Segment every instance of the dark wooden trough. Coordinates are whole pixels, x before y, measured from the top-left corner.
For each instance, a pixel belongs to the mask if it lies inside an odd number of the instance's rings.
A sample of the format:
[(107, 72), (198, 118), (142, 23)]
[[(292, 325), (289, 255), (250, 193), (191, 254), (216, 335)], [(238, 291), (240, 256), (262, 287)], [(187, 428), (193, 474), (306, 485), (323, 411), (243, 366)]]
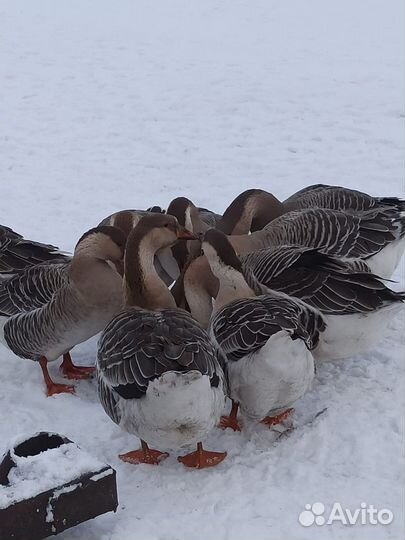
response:
[[(108, 465), (96, 466), (94, 470), (79, 473), (76, 478), (35, 494), (27, 498), (12, 497), (16, 490), (16, 485), (11, 486), (9, 479), (10, 472), (18, 466), (19, 458), (28, 458), (66, 445), (73, 445), (72, 441), (60, 435), (46, 432), (40, 432), (9, 449), (0, 463), (0, 492), (2, 496), (0, 507), (0, 540), (40, 540), (107, 512), (115, 511), (118, 505), (115, 470)], [(18, 478), (18, 482), (24, 482), (24, 477), (17, 474), (13, 478)], [(3, 502), (8, 499), (7, 489), (10, 489), (10, 504)], [(80, 457), (81, 449), (74, 445), (74, 450)], [(24, 494), (24, 484), (22, 484), (20, 492)], [(60, 449), (72, 449), (71, 446)], [(41, 485), (40, 478), (37, 485)]]

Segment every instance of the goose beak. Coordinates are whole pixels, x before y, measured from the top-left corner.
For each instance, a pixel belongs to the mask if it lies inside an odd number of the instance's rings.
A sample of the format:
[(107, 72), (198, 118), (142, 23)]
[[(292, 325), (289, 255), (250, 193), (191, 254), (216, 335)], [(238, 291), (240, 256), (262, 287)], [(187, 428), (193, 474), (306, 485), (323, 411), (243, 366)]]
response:
[(192, 232), (188, 230), (183, 227), (179, 227), (177, 230), (177, 239), (182, 240), (194, 240), (198, 239), (198, 236), (192, 233)]

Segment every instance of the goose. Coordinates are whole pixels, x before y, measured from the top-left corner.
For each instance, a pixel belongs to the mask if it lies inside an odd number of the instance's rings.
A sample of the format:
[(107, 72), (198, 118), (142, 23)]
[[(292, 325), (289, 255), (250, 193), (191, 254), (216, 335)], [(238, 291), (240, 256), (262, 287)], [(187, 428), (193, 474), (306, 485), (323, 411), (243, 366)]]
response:
[[(332, 211), (336, 211), (337, 221), (341, 223), (345, 213), (354, 216), (361, 220), (365, 218), (368, 230), (367, 235), (371, 250), (365, 252), (361, 257), (370, 258), (369, 263), (371, 271), (385, 277), (390, 278), (405, 250), (405, 200), (393, 197), (373, 197), (365, 193), (337, 186), (331, 186), (318, 184), (307, 187), (293, 195), (283, 202), (279, 201), (274, 195), (263, 190), (257, 189), (247, 190), (239, 195), (224, 212), (220, 229), (227, 234), (235, 235), (258, 231), (264, 228), (271, 230), (275, 220), (279, 223), (286, 223), (283, 219), (277, 219), (286, 214), (296, 221), (299, 212), (311, 209), (311, 213), (304, 213), (302, 221), (306, 222), (309, 216), (318, 215), (315, 209), (326, 209), (330, 211), (319, 214), (321, 221), (326, 224), (328, 218), (334, 220), (334, 215)], [(311, 216), (306, 228), (312, 227)], [(382, 240), (381, 233), (385, 231), (386, 235)]]
[(43, 262), (57, 261), (58, 262), (68, 260), (68, 256), (60, 252), (58, 248), (52, 245), (45, 244), (25, 239), (25, 238), (8, 227), (0, 225), (0, 274), (7, 274), (16, 272), (37, 264)]
[(322, 313), (327, 325), (314, 352), (315, 360), (322, 361), (344, 359), (368, 351), (384, 337), (390, 325), (403, 310), (405, 294), (401, 292), (396, 292), (387, 287), (381, 279), (370, 273), (364, 261), (345, 261), (334, 258), (312, 249), (283, 246), (275, 249), (256, 252), (242, 258), (248, 280), (254, 284), (261, 283), (257, 290), (262, 291), (264, 286), (301, 299)]
[[(48, 303), (61, 287), (67, 284), (69, 280), (69, 270), (73, 259), (66, 257), (65, 262), (56, 262), (43, 263), (28, 267), (23, 270), (5, 275), (0, 280), (0, 312), (4, 315), (15, 315), (20, 313), (29, 312)], [(122, 277), (123, 273), (123, 262), (120, 260), (115, 262), (107, 261)]]
[[(403, 309), (405, 296), (390, 289), (380, 279), (369, 272), (365, 263), (361, 261), (355, 262), (340, 260), (324, 254), (318, 250), (306, 247), (281, 246), (252, 253), (239, 259), (242, 278), (257, 295), (265, 294), (269, 291), (276, 291), (298, 299), (322, 313), (326, 326), (313, 353), (317, 361), (335, 360), (352, 356), (367, 351), (377, 342), (383, 338), (389, 325)], [(205, 255), (190, 262), (182, 276), (183, 295), (179, 286), (178, 297), (203, 326), (207, 326), (212, 310), (212, 300), (218, 293), (218, 279), (210, 269), (211, 263)], [(233, 251), (229, 239), (220, 232), (212, 230), (205, 235), (221, 250)]]
[[(216, 228), (230, 235), (230, 241), (239, 256), (265, 248), (281, 245), (296, 245), (317, 248), (328, 254), (347, 259), (361, 259), (366, 261), (371, 272), (389, 280), (398, 263), (405, 247), (405, 239), (400, 235), (405, 235), (405, 219), (398, 218), (398, 211), (384, 207), (370, 208), (362, 212), (352, 212), (334, 209), (312, 208), (285, 212), (273, 195), (261, 190), (247, 190), (235, 199), (224, 213)], [(188, 220), (189, 228), (198, 234), (208, 229), (201, 221), (195, 207), (191, 201), (185, 199), (189, 204), (178, 205), (173, 213), (182, 223)], [(183, 247), (183, 253), (174, 253), (181, 271), (189, 255), (194, 256), (194, 252)], [(260, 228), (249, 234), (249, 229)]]
[(311, 208), (321, 208), (359, 214), (372, 210), (378, 211), (396, 220), (400, 235), (405, 226), (405, 200), (394, 197), (373, 197), (365, 193), (343, 187), (318, 184), (304, 188), (283, 201), (278, 200), (273, 194), (261, 189), (248, 189), (237, 196), (224, 212), (219, 229), (229, 235), (234, 234), (244, 234), (260, 230), (271, 221), (286, 213)]
[(314, 358), (312, 352), (318, 344), (321, 334), (327, 329), (321, 313), (299, 300), (269, 289), (259, 297), (246, 281), (241, 264), (225, 235), (211, 228), (205, 235), (202, 246), (212, 272), (218, 281), (218, 288), (208, 329), (210, 335), (218, 344), (225, 355), (231, 398), (233, 402), (231, 413), (228, 417), (222, 417), (220, 426), (240, 430), (237, 418), (238, 406), (245, 417), (272, 426), (284, 420), (292, 412), (294, 403), (303, 396), (310, 387), (315, 374)]
[(210, 430), (217, 424), (224, 406), (226, 382), (219, 355), (219, 351), (206, 332), (187, 312), (177, 308), (170, 292), (159, 276), (153, 264), (155, 252), (164, 247), (170, 247), (179, 240), (190, 240), (195, 237), (180, 225), (175, 217), (167, 215), (144, 216), (129, 234), (125, 256), (124, 288), (127, 307), (116, 316), (102, 332), (98, 346), (97, 365), (98, 392), (102, 406), (109, 417), (123, 429), (141, 439), (141, 448), (118, 456), (124, 461), (134, 464), (142, 463), (159, 464), (169, 453), (149, 447), (151, 445), (168, 450), (197, 444), (197, 450), (177, 459), (186, 466), (200, 468), (215, 466), (225, 458), (226, 453), (205, 451), (201, 442)]
[(63, 355), (62, 371), (66, 377), (80, 379), (90, 377), (95, 367), (78, 367), (72, 363), (69, 351), (76, 345), (84, 341), (101, 331), (123, 305), (122, 278), (108, 262), (119, 262), (123, 256), (126, 238), (122, 231), (114, 227), (104, 226), (91, 229), (82, 236), (78, 242), (68, 269), (61, 274), (54, 294), (45, 300), (42, 294), (48, 294), (41, 290), (41, 283), (37, 281), (39, 288), (35, 293), (38, 307), (32, 306), (32, 310), (24, 311), (24, 306), (19, 305), (20, 313), (13, 315), (0, 312), (0, 341), (16, 355), (39, 362), (43, 373), (48, 396), (63, 393), (74, 393), (74, 387), (53, 382), (48, 372), (47, 363)]
[(251, 234), (229, 236), (230, 241), (236, 251), (240, 255), (250, 253), (265, 248), (283, 245), (302, 246), (316, 248), (327, 254), (344, 259), (360, 259), (366, 262), (371, 272), (385, 279), (390, 278), (400, 259), (401, 255), (397, 242), (397, 221), (378, 210), (368, 210), (358, 215), (336, 210), (317, 208), (298, 211), (291, 211), (276, 218), (262, 229)]
[[(138, 223), (142, 217), (155, 214), (165, 213), (159, 206), (154, 206), (146, 210), (122, 210), (108, 216), (101, 221), (98, 225), (105, 225), (114, 226), (122, 230), (128, 236), (131, 231)], [(177, 260), (174, 256), (170, 248), (163, 248), (157, 251), (154, 260), (154, 264), (160, 277), (168, 287), (179, 277), (181, 266), (181, 259)]]

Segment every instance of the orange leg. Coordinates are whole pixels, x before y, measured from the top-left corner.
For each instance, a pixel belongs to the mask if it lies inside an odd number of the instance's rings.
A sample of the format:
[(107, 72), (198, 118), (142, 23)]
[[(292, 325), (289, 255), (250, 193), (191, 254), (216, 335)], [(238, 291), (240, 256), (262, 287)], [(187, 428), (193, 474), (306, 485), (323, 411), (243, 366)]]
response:
[(41, 357), (39, 361), (43, 374), (44, 379), (47, 389), (47, 395), (48, 397), (52, 396), (56, 394), (65, 393), (69, 393), (74, 394), (75, 390), (73, 386), (55, 383), (52, 380), (49, 374), (47, 366), (47, 360), (45, 357)]
[(267, 416), (260, 422), (270, 427), (279, 424), (283, 422), (294, 412), (294, 408), (290, 408), (276, 416), (272, 417)]
[(200, 441), (197, 445), (197, 450), (191, 453), (184, 456), (178, 457), (178, 461), (182, 463), (187, 467), (190, 467), (199, 469), (216, 466), (217, 465), (224, 460), (227, 455), (227, 452), (212, 452), (204, 450)]
[(95, 367), (85, 366), (75, 366), (72, 361), (70, 354), (71, 353), (67, 353), (63, 355), (63, 361), (60, 368), (64, 376), (69, 379), (77, 379), (75, 380), (84, 379), (88, 379), (92, 377), (95, 371)]
[(141, 440), (141, 448), (137, 450), (129, 452), (118, 456), (122, 461), (127, 462), (133, 464), (145, 464), (158, 465), (162, 460), (166, 459), (169, 455), (168, 453), (159, 451), (148, 447), (147, 443)]
[(238, 422), (237, 417), (237, 416), (239, 405), (236, 401), (232, 401), (232, 406), (231, 411), (229, 416), (222, 416), (220, 420), (219, 427), (223, 429), (230, 428), (234, 430), (235, 431), (241, 431), (241, 428)]

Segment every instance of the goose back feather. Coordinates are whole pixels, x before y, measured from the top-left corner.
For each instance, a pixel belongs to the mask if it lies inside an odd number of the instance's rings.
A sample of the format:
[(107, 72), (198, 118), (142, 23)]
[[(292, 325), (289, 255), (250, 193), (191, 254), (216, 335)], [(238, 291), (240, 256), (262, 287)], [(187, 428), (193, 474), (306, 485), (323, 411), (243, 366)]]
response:
[(291, 196), (283, 202), (287, 211), (303, 209), (313, 207), (326, 208), (345, 211), (362, 212), (372, 209), (378, 209), (394, 217), (395, 215), (400, 218), (400, 214), (405, 212), (405, 200), (394, 197), (374, 197), (359, 191), (338, 186), (333, 186), (322, 184), (316, 184), (302, 189)]
[(23, 270), (28, 267), (44, 262), (54, 261), (58, 262), (70, 260), (68, 256), (60, 252), (58, 248), (52, 245), (28, 240), (8, 227), (0, 225), (0, 273), (14, 273), (17, 271)]
[[(100, 338), (98, 350), (98, 361), (99, 378), (107, 384), (111, 391), (125, 399), (139, 399), (146, 393), (148, 386), (153, 380), (162, 376), (165, 372), (172, 371), (181, 372), (193, 370), (209, 377), (212, 385), (224, 384), (224, 374), (218, 359), (218, 352), (207, 334), (195, 320), (186, 312), (176, 309), (167, 309), (155, 312), (137, 308), (128, 308), (115, 317), (105, 329)], [(102, 402), (107, 408), (106, 397), (102, 395)]]
[[(397, 227), (394, 220), (375, 210), (371, 210), (359, 216), (338, 211), (318, 208), (290, 212), (281, 216), (270, 223), (264, 229), (268, 234), (268, 245), (294, 245), (317, 248), (331, 255), (342, 257), (359, 258), (367, 259), (378, 253), (396, 239)], [(261, 235), (260, 231), (253, 235)]]
[(281, 246), (277, 248), (264, 250), (250, 254), (241, 258), (247, 281), (259, 294), (263, 294), (263, 287), (258, 287), (256, 281), (272, 290), (279, 291), (302, 300), (325, 314), (341, 315), (355, 313), (365, 313), (375, 311), (388, 304), (402, 301), (404, 297), (403, 293), (396, 292), (387, 287), (382, 280), (369, 272), (366, 263), (359, 261), (342, 261), (326, 255), (315, 249), (287, 246)]
[(293, 339), (301, 339), (310, 351), (318, 345), (320, 333), (325, 329), (325, 323), (321, 314), (298, 300), (290, 298), (285, 295), (270, 291), (267, 295), (233, 301), (220, 309), (211, 321), (209, 330), (222, 349), (228, 360), (236, 361), (262, 348), (273, 335), (281, 331), (286, 331)]

